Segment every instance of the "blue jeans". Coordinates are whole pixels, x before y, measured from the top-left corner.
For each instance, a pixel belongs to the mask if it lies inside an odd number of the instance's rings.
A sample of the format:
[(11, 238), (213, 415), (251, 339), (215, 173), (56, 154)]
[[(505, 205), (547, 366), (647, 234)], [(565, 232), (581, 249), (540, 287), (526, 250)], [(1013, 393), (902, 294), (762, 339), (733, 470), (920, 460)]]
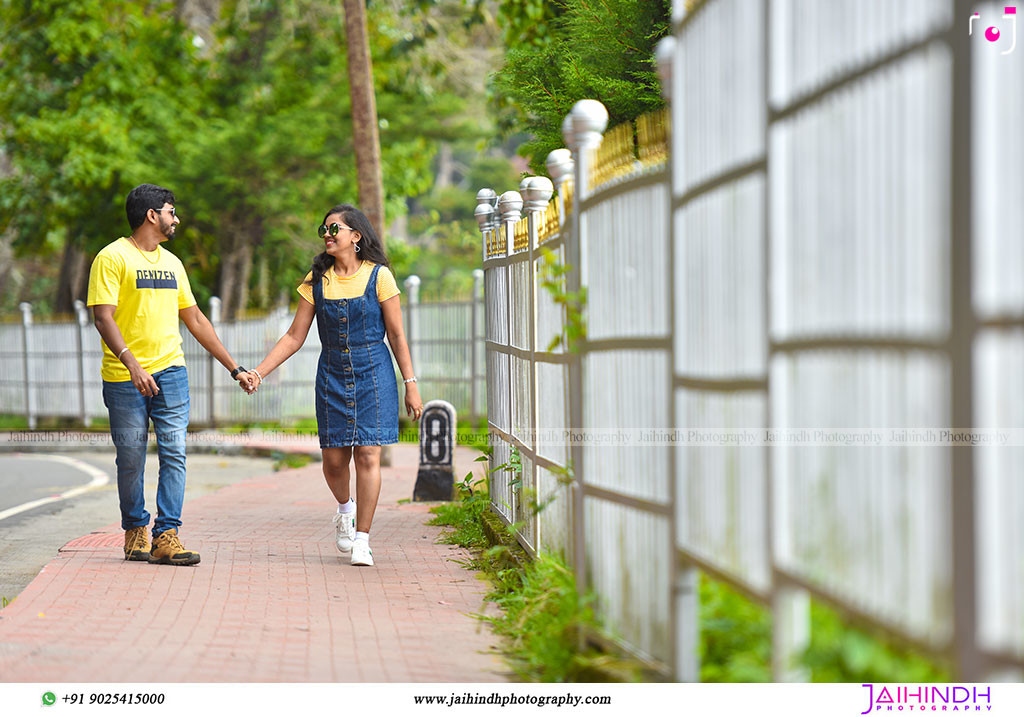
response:
[(116, 448), (117, 477), (122, 529), (149, 525), (150, 515), (145, 508), (144, 487), (144, 472), (148, 439), (149, 420), (152, 420), (157, 440), (159, 460), (159, 472), (157, 496), (157, 515), (152, 534), (156, 536), (169, 529), (180, 527), (186, 475), (186, 436), (189, 417), (189, 390), (186, 367), (174, 366), (152, 375), (161, 391), (154, 397), (143, 396), (131, 382), (103, 382), (103, 399), (108, 410), (112, 437)]

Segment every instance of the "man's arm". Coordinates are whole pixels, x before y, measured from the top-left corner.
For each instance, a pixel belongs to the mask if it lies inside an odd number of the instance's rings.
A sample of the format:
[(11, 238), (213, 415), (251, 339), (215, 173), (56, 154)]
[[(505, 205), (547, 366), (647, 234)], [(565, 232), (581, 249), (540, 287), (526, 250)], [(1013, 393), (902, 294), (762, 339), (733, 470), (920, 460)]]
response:
[(160, 391), (154, 378), (143, 369), (130, 349), (126, 350), (127, 345), (120, 330), (113, 317), (116, 306), (107, 304), (97, 304), (93, 306), (94, 323), (105, 344), (119, 359), (129, 371), (133, 385), (144, 395), (154, 396)]
[[(204, 348), (226, 368), (231, 372), (239, 366), (219, 339), (212, 324), (196, 305), (179, 310), (179, 316), (189, 331)], [(239, 374), (238, 379), (242, 383), (246, 374)]]

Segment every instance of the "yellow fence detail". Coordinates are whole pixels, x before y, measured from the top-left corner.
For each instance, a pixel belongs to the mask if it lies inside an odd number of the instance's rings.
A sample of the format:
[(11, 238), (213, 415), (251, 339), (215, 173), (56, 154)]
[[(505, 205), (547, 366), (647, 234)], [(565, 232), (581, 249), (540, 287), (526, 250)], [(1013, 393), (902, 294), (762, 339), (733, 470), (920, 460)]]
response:
[(573, 204), (574, 184), (573, 180), (571, 178), (563, 184), (559, 190), (559, 193), (563, 196), (564, 210), (567, 218), (571, 213)]
[(560, 230), (560, 224), (559, 205), (557, 198), (553, 198), (548, 204), (542, 216), (538, 233), (538, 242), (541, 243), (558, 235)]
[(636, 156), (634, 150), (634, 126), (632, 122), (628, 121), (614, 127), (605, 133), (600, 146), (598, 150), (591, 177), (591, 186), (598, 187), (633, 171), (635, 167)]
[(496, 229), (490, 233), (487, 243), (487, 258), (504, 255), (505, 254), (507, 245), (505, 223), (500, 223)]
[(513, 248), (515, 252), (523, 251), (529, 248), (529, 232), (528, 219), (524, 216), (520, 221), (515, 224), (513, 239), (514, 237)]
[(669, 152), (668, 130), (669, 124), (668, 108), (664, 108), (641, 116), (637, 118), (637, 133), (639, 157), (641, 164), (645, 167), (649, 167), (667, 163)]

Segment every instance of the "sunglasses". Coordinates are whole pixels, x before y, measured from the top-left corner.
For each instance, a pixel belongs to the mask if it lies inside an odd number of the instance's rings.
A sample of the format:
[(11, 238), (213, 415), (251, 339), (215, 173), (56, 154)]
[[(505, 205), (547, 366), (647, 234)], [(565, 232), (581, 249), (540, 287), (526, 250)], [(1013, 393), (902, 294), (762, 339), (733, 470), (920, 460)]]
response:
[(323, 224), (318, 227), (318, 234), (320, 238), (324, 238), (328, 233), (331, 237), (335, 237), (342, 230), (354, 231), (352, 228), (340, 225), (336, 223), (332, 223), (329, 227)]

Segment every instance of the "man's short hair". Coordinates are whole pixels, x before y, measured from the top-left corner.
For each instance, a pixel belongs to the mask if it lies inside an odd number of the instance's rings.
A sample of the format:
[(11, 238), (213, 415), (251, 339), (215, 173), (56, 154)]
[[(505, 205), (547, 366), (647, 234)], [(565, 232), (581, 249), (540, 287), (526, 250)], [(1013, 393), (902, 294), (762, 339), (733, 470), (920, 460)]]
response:
[(126, 213), (130, 228), (134, 231), (144, 223), (148, 209), (161, 210), (165, 203), (175, 204), (174, 192), (163, 187), (149, 183), (139, 185), (130, 191), (126, 200)]

